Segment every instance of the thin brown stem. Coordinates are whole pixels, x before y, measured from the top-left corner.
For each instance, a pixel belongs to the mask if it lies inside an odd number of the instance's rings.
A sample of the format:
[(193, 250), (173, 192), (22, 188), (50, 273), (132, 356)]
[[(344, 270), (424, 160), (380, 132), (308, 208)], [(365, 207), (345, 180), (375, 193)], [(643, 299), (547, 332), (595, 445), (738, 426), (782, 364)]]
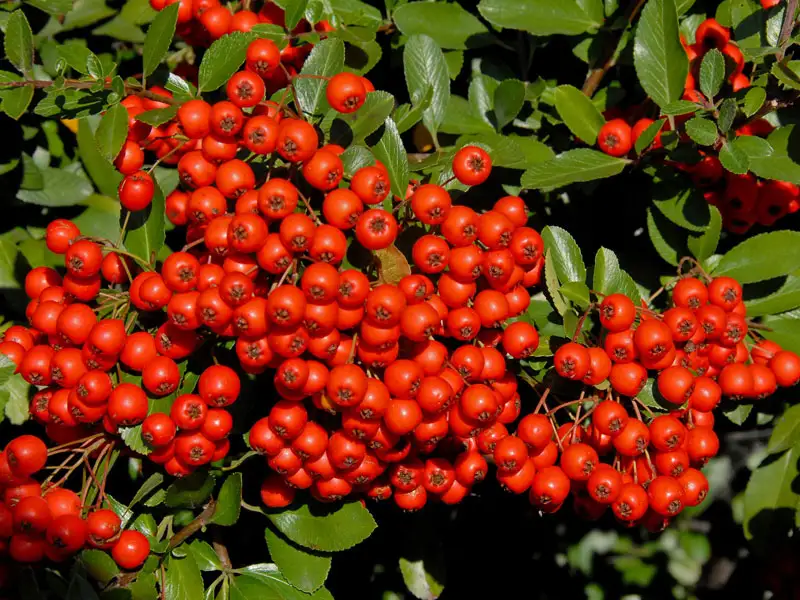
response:
[(798, 4), (798, 0), (788, 0), (785, 11), (784, 18), (781, 29), (779, 40), (779, 44), (780, 50), (778, 54), (778, 60), (781, 61), (784, 57), (790, 43), (791, 36), (795, 23), (795, 15), (797, 11)]
[(203, 527), (208, 524), (216, 509), (216, 502), (213, 498), (208, 503), (202, 512), (188, 524), (172, 536), (170, 540), (164, 556), (167, 556), (175, 548)]
[[(128, 84), (125, 84), (125, 93), (128, 95), (134, 95), (142, 98), (156, 101), (175, 106), (179, 106), (181, 102), (172, 98), (141, 89), (138, 89)], [(7, 82), (0, 83), (0, 88), (6, 88), (33, 87), (37, 89), (42, 89), (54, 86), (54, 81), (44, 80), (23, 80), (25, 81)], [(100, 82), (96, 80), (92, 81), (70, 80), (64, 80), (64, 86), (73, 89), (89, 89), (95, 86)], [(104, 89), (111, 89), (111, 81), (104, 82)]]
[[(614, 37), (607, 46), (603, 55), (605, 58), (600, 66), (592, 69), (587, 76), (582, 91), (587, 97), (592, 97), (605, 76), (617, 63), (619, 54), (618, 49), (620, 43), (621, 35), (618, 37)], [(624, 30), (630, 27), (644, 4), (646, 0), (634, 0), (631, 4), (626, 17), (627, 24)]]

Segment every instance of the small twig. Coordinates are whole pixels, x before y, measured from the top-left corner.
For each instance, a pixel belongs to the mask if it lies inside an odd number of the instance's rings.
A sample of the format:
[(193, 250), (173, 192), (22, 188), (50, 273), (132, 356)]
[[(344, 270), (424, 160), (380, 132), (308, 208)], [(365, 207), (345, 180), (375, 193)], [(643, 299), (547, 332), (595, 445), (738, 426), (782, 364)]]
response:
[[(181, 102), (170, 97), (158, 94), (145, 90), (141, 90), (134, 88), (128, 84), (125, 84), (125, 93), (128, 95), (134, 95), (142, 98), (165, 103), (174, 106), (179, 106)], [(44, 89), (55, 85), (55, 81), (43, 80), (23, 80), (25, 81), (7, 82), (0, 83), (0, 88), (6, 88), (33, 87), (37, 89)], [(99, 83), (103, 83), (105, 89), (111, 89), (111, 82), (103, 82), (99, 80), (90, 81), (70, 80), (64, 80), (64, 86), (73, 89), (89, 89), (95, 86)]]
[(790, 39), (795, 22), (795, 16), (798, 5), (798, 0), (787, 0), (783, 23), (781, 29), (779, 40), (779, 45), (780, 49), (778, 55), (778, 60), (781, 61), (784, 57), (789, 45)]
[[(618, 59), (619, 53), (617, 52), (621, 37), (615, 37), (607, 47), (603, 55), (607, 57), (603, 62), (602, 66), (592, 69), (587, 76), (582, 91), (587, 97), (592, 97), (605, 76), (616, 64)], [(627, 30), (631, 25), (644, 4), (646, 0), (636, 0), (630, 7), (627, 16), (627, 24), (623, 31)]]
[(208, 503), (202, 512), (188, 524), (172, 536), (164, 555), (166, 556), (176, 547), (203, 527), (208, 524), (216, 509), (216, 502), (213, 498)]
[(228, 570), (232, 569), (232, 565), (228, 551), (225, 545), (220, 541), (218, 532), (215, 532), (213, 543), (213, 547), (224, 569)]

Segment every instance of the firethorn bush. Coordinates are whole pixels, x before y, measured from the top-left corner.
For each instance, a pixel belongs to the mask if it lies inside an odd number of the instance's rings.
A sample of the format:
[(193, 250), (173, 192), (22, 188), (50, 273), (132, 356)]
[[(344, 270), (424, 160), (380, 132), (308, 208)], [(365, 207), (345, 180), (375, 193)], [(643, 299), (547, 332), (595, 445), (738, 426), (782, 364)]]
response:
[(800, 61), (794, 59), (798, 0), (482, 0), (475, 5), (444, 1), (278, 0), (221, 4), (219, 0), (27, 0), (5, 4), (0, 14), (5, 56), (0, 78), (6, 215), (0, 236), (0, 448), (0, 597), (133, 600), (523, 597), (536, 585), (540, 597), (797, 597), (800, 409), (793, 401), (800, 374), (800, 149), (794, 132), (800, 89)]

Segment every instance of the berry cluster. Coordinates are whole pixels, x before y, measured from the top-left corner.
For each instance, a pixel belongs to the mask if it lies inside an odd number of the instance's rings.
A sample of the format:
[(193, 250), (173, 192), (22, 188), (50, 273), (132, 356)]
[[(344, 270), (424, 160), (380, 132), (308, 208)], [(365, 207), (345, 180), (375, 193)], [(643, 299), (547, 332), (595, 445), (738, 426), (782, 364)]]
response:
[[(150, 6), (158, 12), (175, 3), (179, 4), (176, 34), (193, 47), (207, 47), (214, 41), (229, 33), (240, 32), (250, 32), (255, 26), (263, 24), (286, 28), (284, 10), (274, 3), (267, 0), (257, 12), (244, 8), (237, 7), (234, 12), (218, 0), (150, 0)], [(263, 77), (270, 94), (286, 86), (290, 79), (297, 74), (314, 45), (308, 38), (312, 35), (324, 35), (334, 29), (327, 21), (320, 21), (312, 27), (304, 18), (290, 33), (291, 41), (282, 50), (269, 40), (263, 39), (248, 52), (248, 61), (253, 69)], [(193, 65), (181, 64), (181, 75), (191, 79), (196, 75), (197, 69)]]
[(22, 435), (10, 441), (0, 455), (0, 489), (2, 493), (0, 504), (0, 553), (19, 563), (36, 563), (46, 559), (55, 562), (63, 562), (86, 546), (103, 550), (110, 550), (113, 558), (121, 568), (136, 569), (143, 563), (150, 551), (149, 542), (143, 534), (135, 530), (123, 530), (119, 516), (110, 509), (86, 509), (77, 493), (49, 482), (44, 486), (32, 476), (43, 469), (49, 456), (43, 440), (31, 435)]
[[(704, 500), (709, 484), (699, 469), (720, 450), (712, 412), (724, 396), (734, 400), (766, 398), (780, 386), (794, 386), (800, 379), (800, 357), (763, 338), (749, 348), (745, 341), (748, 331), (740, 283), (729, 277), (718, 277), (705, 283), (696, 277), (682, 277), (672, 289), (672, 306), (660, 315), (649, 309), (639, 309), (627, 295), (617, 293), (605, 296), (596, 307), (603, 332), (602, 345), (594, 348), (570, 341), (554, 353), (554, 368), (560, 377), (595, 387), (607, 381), (611, 389), (606, 400), (595, 399), (592, 407), (581, 419), (578, 415), (558, 429), (558, 449), (551, 436), (557, 424), (549, 419), (560, 409), (580, 401), (566, 403), (545, 414), (531, 414), (521, 419), (516, 434), (535, 453), (549, 452), (553, 463), (542, 469), (541, 459), (531, 483), (531, 501), (546, 512), (558, 509), (572, 490), (577, 513), (593, 518), (601, 515), (609, 504), (618, 520), (628, 524), (640, 522), (652, 529), (660, 529), (686, 506), (695, 506)], [(656, 399), (671, 412), (653, 417), (646, 424), (638, 406), (650, 410), (637, 399), (652, 371), (656, 372)], [(561, 450), (559, 466), (553, 466)]]

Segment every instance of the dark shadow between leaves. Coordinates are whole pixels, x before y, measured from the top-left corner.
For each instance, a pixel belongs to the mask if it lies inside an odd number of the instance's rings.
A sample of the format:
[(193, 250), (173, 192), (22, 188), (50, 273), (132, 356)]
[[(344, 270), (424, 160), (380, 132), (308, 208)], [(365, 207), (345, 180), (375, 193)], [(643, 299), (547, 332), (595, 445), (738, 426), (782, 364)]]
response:
[(347, 44), (345, 52), (345, 65), (355, 70), (360, 71), (369, 65), (370, 58), (368, 53), (361, 48), (352, 44)]
[(337, 118), (333, 120), (330, 131), (330, 142), (346, 147), (350, 146), (353, 140), (353, 132), (349, 125), (344, 120)]
[(787, 282), (787, 277), (783, 276), (743, 286), (743, 299), (746, 301), (756, 299), (763, 298), (777, 292)]

